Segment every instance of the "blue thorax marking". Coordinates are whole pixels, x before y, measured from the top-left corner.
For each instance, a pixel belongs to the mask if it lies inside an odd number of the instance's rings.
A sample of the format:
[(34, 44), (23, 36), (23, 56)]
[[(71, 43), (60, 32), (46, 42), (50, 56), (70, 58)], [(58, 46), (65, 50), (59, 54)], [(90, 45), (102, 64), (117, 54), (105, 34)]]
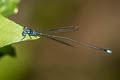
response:
[(27, 33), (30, 34), (31, 34), (31, 30), (29, 29), (27, 29)]
[(31, 31), (30, 36), (36, 36), (36, 32), (35, 31)]

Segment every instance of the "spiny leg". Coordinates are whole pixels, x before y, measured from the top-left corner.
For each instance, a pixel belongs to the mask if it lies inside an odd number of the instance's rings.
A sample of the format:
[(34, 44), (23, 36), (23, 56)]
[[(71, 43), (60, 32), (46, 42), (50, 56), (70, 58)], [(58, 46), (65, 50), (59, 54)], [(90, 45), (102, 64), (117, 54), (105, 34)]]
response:
[(20, 40), (24, 40), (26, 36), (25, 36)]
[(30, 38), (31, 40), (32, 38), (30, 34), (29, 33), (28, 35)]

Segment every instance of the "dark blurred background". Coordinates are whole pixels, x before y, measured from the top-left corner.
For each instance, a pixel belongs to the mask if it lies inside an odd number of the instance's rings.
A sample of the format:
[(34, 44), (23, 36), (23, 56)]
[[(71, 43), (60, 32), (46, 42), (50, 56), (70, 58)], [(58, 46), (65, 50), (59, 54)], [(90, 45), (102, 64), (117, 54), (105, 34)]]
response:
[(70, 37), (76, 40), (78, 40), (106, 48), (112, 49), (113, 53), (109, 55), (104, 54), (104, 52), (82, 46), (73, 47), (69, 47), (45, 38), (42, 38), (38, 40), (32, 41), (28, 41), (15, 44), (14, 45), (16, 48), (17, 53), (18, 57), (17, 56), (18, 59), (20, 55), (23, 58), (20, 64), (24, 64), (21, 67), (22, 69), (19, 75), (19, 79), (24, 80), (119, 80), (120, 70), (120, 53), (119, 49), (120, 41), (119, 33), (120, 27), (120, 1), (118, 0), (21, 0), (19, 4), (18, 3), (19, 10), (18, 14), (10, 16), (9, 17), (10, 19), (23, 26), (26, 25), (33, 29), (38, 30), (44, 30), (57, 27), (72, 26), (79, 26), (79, 31), (59, 34), (57, 35)]

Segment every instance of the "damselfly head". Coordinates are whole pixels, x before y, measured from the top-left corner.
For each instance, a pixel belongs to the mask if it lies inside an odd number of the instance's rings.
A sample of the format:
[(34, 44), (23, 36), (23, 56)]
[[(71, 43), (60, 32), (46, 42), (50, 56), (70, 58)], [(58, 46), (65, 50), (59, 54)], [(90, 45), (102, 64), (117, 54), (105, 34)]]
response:
[(22, 34), (22, 36), (26, 36), (28, 28), (27, 26), (24, 26)]
[(26, 36), (26, 32), (22, 32), (22, 36)]

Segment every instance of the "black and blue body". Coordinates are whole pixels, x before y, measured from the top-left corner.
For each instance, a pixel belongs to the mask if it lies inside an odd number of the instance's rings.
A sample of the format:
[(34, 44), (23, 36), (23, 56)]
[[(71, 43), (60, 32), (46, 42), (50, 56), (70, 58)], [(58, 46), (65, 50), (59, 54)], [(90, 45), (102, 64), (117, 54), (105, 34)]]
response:
[(88, 44), (83, 42), (74, 40), (70, 38), (66, 37), (51, 35), (44, 33), (45, 32), (58, 32), (56, 31), (61, 32), (65, 32), (72, 31), (78, 29), (78, 28), (73, 26), (71, 27), (66, 28), (66, 27), (55, 29), (50, 29), (46, 31), (38, 32), (34, 30), (28, 29), (28, 27), (26, 26), (24, 26), (22, 34), (23, 38), (23, 40), (26, 36), (27, 34), (32, 40), (31, 36), (36, 36), (34, 37), (39, 36), (45, 37), (58, 42), (66, 45), (69, 46), (73, 47), (73, 45), (69, 43), (65, 42), (61, 40), (58, 39), (60, 39), (69, 40), (73, 42), (74, 43), (81, 44), (79, 45), (87, 46), (89, 48), (93, 48), (97, 50), (104, 51), (108, 54), (111, 54), (112, 52), (112, 50), (103, 48), (101, 48), (94, 46)]
[(22, 31), (22, 36), (24, 36), (23, 39), (25, 38), (28, 33), (29, 38), (30, 37), (31, 39), (31, 36), (37, 36), (37, 35), (36, 31), (34, 31), (30, 29), (29, 30), (27, 26), (24, 26), (23, 33)]

